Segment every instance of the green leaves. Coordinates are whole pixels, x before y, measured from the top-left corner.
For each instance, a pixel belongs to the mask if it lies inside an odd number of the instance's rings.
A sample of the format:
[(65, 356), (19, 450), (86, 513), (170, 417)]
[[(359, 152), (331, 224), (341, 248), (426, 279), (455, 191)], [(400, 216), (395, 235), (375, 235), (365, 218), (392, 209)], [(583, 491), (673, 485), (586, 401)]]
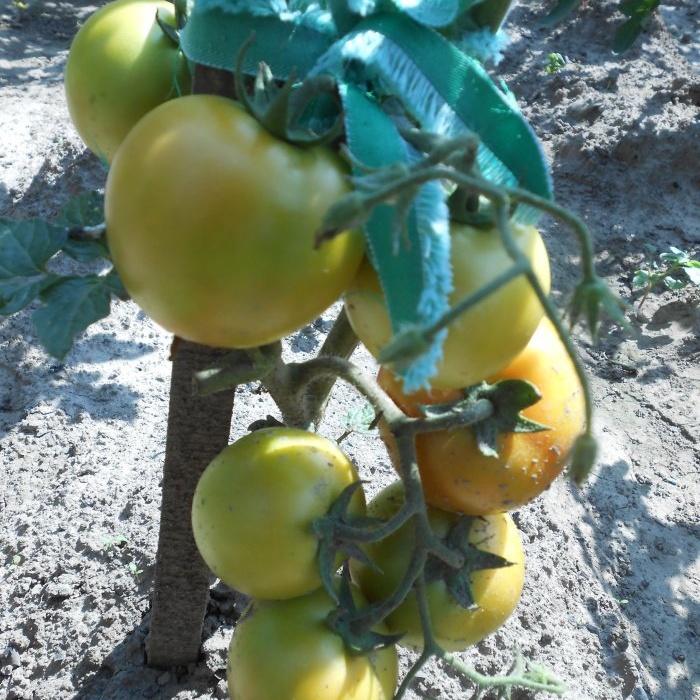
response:
[(52, 283), (46, 287), (39, 296), (42, 305), (31, 315), (40, 340), (47, 352), (58, 359), (62, 359), (71, 348), (76, 337), (86, 330), (89, 325), (107, 316), (110, 310), (111, 295), (124, 296), (125, 293), (115, 272), (111, 271), (107, 276), (93, 275), (63, 277), (53, 276)]
[(620, 3), (620, 11), (629, 18), (617, 29), (613, 42), (613, 51), (617, 53), (621, 53), (627, 50), (634, 42), (641, 33), (654, 12), (660, 6), (660, 0), (627, 0)]
[(114, 271), (79, 274), (63, 274), (52, 269), (52, 262), (62, 252), (81, 264), (110, 259), (101, 227), (96, 232), (89, 229), (101, 221), (102, 207), (101, 197), (95, 193), (85, 193), (71, 201), (53, 223), (37, 219), (18, 221), (6, 218), (0, 219), (0, 315), (8, 316), (38, 302), (38, 306), (31, 315), (40, 341), (48, 353), (61, 360), (67, 354), (77, 336), (93, 323), (109, 314), (111, 296), (126, 297), (126, 293)]
[[(642, 307), (652, 289), (660, 282), (668, 289), (675, 291), (683, 289), (690, 283), (700, 286), (700, 261), (691, 258), (690, 254), (675, 247), (670, 247), (670, 252), (661, 253), (656, 261), (656, 248), (650, 244), (645, 244), (645, 251), (646, 260), (644, 265), (636, 271), (632, 282), (634, 287), (642, 287), (644, 291), (637, 308)], [(683, 273), (685, 277), (677, 275)]]
[(65, 239), (64, 230), (41, 220), (32, 220), (21, 222), (14, 222), (8, 219), (0, 219), (0, 312), (6, 315), (13, 314), (29, 305), (51, 281), (45, 270), (45, 265), (61, 247)]
[[(629, 18), (617, 29), (613, 39), (612, 50), (616, 53), (621, 53), (629, 49), (641, 33), (653, 14), (660, 5), (660, 0), (622, 0), (619, 4), (619, 11)], [(581, 4), (583, 0), (558, 0), (554, 7), (542, 21), (543, 24), (553, 24), (560, 21)]]

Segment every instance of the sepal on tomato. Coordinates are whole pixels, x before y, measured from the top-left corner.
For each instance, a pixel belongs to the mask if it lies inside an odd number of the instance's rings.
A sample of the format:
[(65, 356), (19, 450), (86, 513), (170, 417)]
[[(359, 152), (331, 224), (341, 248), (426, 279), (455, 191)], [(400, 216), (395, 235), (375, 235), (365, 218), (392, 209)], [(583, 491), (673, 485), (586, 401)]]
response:
[(480, 549), (470, 542), (469, 536), (475, 517), (462, 516), (455, 524), (444, 539), (445, 544), (451, 549), (463, 555), (463, 563), (459, 568), (455, 568), (436, 556), (430, 555), (426, 563), (425, 572), (426, 583), (442, 580), (450, 593), (461, 606), (467, 609), (477, 609), (478, 605), (472, 590), (471, 575), (476, 571), (506, 567), (514, 564), (500, 555)]
[(362, 488), (362, 482), (358, 481), (347, 486), (333, 504), (326, 515), (315, 519), (312, 524), (313, 531), (319, 539), (319, 544), (317, 558), (321, 580), (325, 589), (337, 605), (341, 602), (336, 590), (337, 564), (339, 556), (346, 560), (353, 558), (375, 569), (376, 565), (365, 552), (352, 538), (352, 534), (348, 535), (348, 526), (354, 529), (362, 527), (370, 528), (380, 523), (377, 519), (360, 516), (352, 515), (350, 511), (353, 498), (357, 490)]
[(330, 612), (326, 620), (328, 626), (341, 637), (349, 648), (358, 653), (364, 653), (393, 646), (400, 640), (403, 634), (389, 634), (380, 632), (355, 623), (355, 619), (359, 613), (364, 615), (367, 610), (358, 608), (352, 590), (351, 578), (348, 567), (344, 565), (341, 575), (336, 596), (338, 600), (338, 608)]

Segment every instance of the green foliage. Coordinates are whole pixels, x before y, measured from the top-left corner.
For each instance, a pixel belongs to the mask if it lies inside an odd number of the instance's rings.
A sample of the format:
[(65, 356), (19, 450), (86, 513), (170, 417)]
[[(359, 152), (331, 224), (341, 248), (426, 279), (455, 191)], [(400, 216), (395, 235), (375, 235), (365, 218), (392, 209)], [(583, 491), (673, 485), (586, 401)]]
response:
[[(0, 218), (0, 315), (8, 316), (33, 305), (32, 318), (39, 340), (48, 353), (59, 359), (65, 357), (76, 339), (88, 326), (109, 314), (111, 296), (125, 298), (126, 294), (116, 274), (109, 264), (109, 254), (104, 238), (103, 227), (99, 226), (102, 219), (102, 197), (95, 193), (87, 191), (70, 201), (55, 220), (50, 222), (40, 219), (31, 219), (19, 221), (4, 217)], [(63, 256), (100, 271), (81, 274), (66, 274), (56, 271), (56, 261)]]
[(128, 539), (125, 535), (118, 534), (117, 535), (105, 537), (102, 544), (102, 549), (109, 551), (111, 549), (116, 546), (122, 546), (128, 544)]
[(134, 559), (128, 563), (128, 569), (131, 574), (137, 582), (139, 582), (144, 572), (138, 563)]
[(377, 431), (374, 426), (376, 422), (376, 416), (373, 408), (370, 403), (365, 403), (359, 407), (355, 407), (348, 411), (346, 418), (346, 428), (348, 432), (355, 432), (366, 435), (376, 435)]
[(567, 62), (566, 58), (559, 53), (549, 53), (547, 56), (548, 62), (545, 68), (545, 72), (548, 74), (553, 74), (561, 70), (565, 66)]
[[(619, 11), (628, 18), (625, 22), (618, 27), (613, 39), (612, 48), (615, 53), (621, 53), (629, 49), (636, 40), (660, 4), (660, 0), (621, 0), (619, 4)], [(582, 0), (558, 0), (553, 8), (543, 20), (543, 24), (553, 24), (562, 20), (572, 11), (582, 4)]]
[(613, 51), (617, 53), (621, 53), (627, 50), (635, 41), (641, 33), (654, 12), (660, 6), (660, 0), (627, 0), (620, 3), (620, 11), (629, 18), (619, 28), (614, 36), (613, 45)]
[(692, 258), (689, 253), (674, 247), (670, 247), (670, 251), (656, 255), (657, 251), (653, 245), (645, 244), (645, 261), (641, 268), (636, 270), (632, 282), (634, 287), (643, 288), (643, 294), (638, 304), (638, 308), (642, 307), (652, 289), (661, 283), (669, 290), (676, 291), (683, 289), (690, 283), (700, 287), (700, 261)]

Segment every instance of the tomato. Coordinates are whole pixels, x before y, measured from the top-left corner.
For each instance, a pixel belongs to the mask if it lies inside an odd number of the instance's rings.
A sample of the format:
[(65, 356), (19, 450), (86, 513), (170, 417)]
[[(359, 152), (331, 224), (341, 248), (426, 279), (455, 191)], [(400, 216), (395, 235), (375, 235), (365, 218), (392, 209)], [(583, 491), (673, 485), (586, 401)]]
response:
[[(507, 365), (527, 343), (543, 315), (542, 306), (525, 278), (520, 276), (502, 287), (456, 319), (449, 327), (437, 373), (429, 382), (433, 388), (447, 389), (465, 387), (478, 382)], [(492, 229), (485, 230), (453, 223), (451, 227), (451, 258), (454, 288), (449, 300), (453, 305), (509, 269), (512, 264), (501, 243), (498, 233)], [(345, 294), (345, 306), (349, 320), (358, 337), (376, 358), (393, 335), (379, 279), (367, 258)], [(511, 224), (515, 240), (530, 260), (542, 286), (548, 293), (550, 280), (548, 255), (539, 233), (534, 227)]]
[(111, 162), (117, 149), (132, 127), (148, 112), (162, 102), (190, 91), (190, 75), (186, 60), (174, 43), (166, 37), (156, 21), (156, 10), (165, 22), (175, 27), (175, 13), (172, 4), (163, 0), (115, 0), (97, 10), (80, 28), (70, 47), (65, 72), (65, 92), (70, 116), (78, 133), (88, 147), (97, 155)]
[(145, 116), (127, 137), (111, 167), (106, 185), (105, 206), (108, 242), (116, 268), (129, 294), (155, 322), (187, 340), (218, 347), (245, 348), (273, 342), (312, 321), (337, 300), (358, 269), (365, 248), (360, 230), (345, 232), (316, 249), (313, 242), (327, 208), (348, 190), (345, 167), (334, 153), (324, 148), (303, 149), (276, 139), (232, 100), (217, 96), (197, 94), (165, 103)]
[[(511, 562), (511, 566), (473, 571), (469, 577), (476, 608), (463, 608), (452, 595), (443, 581), (438, 579), (427, 583), (426, 590), (433, 631), (437, 642), (447, 651), (459, 651), (477, 643), (499, 628), (513, 612), (519, 600), (524, 582), (524, 555), (519, 535), (512, 519), (508, 514), (496, 514), (473, 519), (467, 540), (480, 549), (500, 556)], [(415, 541), (412, 525), (410, 521), (384, 540), (364, 546), (366, 553), (378, 565), (379, 571), (352, 558), (351, 569), (353, 579), (371, 603), (385, 599), (395, 590), (409, 564)], [(415, 592), (411, 592), (403, 602), (384, 620), (391, 633), (406, 633), (398, 643), (419, 650), (423, 645), (423, 635)], [(367, 507), (367, 515), (387, 520), (402, 507), (404, 498), (402, 482), (395, 482), (379, 492)], [(457, 522), (460, 516), (428, 506), (428, 516), (432, 531), (443, 539)]]
[[(321, 582), (316, 559), (318, 541), (312, 529), (312, 520), (325, 514), (344, 489), (358, 479), (354, 466), (333, 442), (311, 432), (288, 428), (269, 428), (250, 433), (223, 450), (204, 471), (196, 487), (192, 508), (192, 525), (195, 540), (203, 559), (216, 575), (228, 585), (252, 597), (279, 599), (302, 595), (319, 587)], [(363, 492), (359, 488), (351, 501), (350, 513), (363, 514), (365, 507)]]
[[(437, 507), (470, 515), (479, 515), (512, 510), (530, 501), (546, 489), (562, 471), (577, 436), (584, 431), (585, 419), (585, 403), (582, 389), (573, 364), (551, 321), (545, 316), (526, 348), (505, 368), (488, 378), (490, 383), (506, 379), (524, 379), (536, 385), (543, 396), (538, 402), (522, 411), (523, 416), (548, 426), (549, 430), (531, 433), (502, 433), (497, 440), (498, 457), (485, 456), (479, 450), (472, 429), (465, 428), (421, 434), (416, 437), (417, 460), (427, 502)], [(456, 400), (461, 397), (459, 392), (421, 392), (408, 396), (402, 393), (399, 382), (388, 370), (382, 369), (377, 380), (401, 409), (409, 416), (421, 416), (419, 406)], [(392, 439), (384, 427), (384, 436), (392, 454)]]
[(392, 700), (397, 684), (398, 668), (396, 648), (392, 646), (367, 653), (357, 653), (348, 649), (341, 638), (326, 625), (326, 617), (336, 607), (324, 588), (308, 595), (283, 601), (254, 601), (234, 630), (228, 657), (228, 683), (231, 700)]

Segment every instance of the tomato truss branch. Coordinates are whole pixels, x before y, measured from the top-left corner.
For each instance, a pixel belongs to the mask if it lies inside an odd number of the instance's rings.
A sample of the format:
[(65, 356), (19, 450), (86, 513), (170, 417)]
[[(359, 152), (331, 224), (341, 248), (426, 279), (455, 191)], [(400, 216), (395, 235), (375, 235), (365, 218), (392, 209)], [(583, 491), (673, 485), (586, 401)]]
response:
[(480, 697), (483, 692), (490, 688), (501, 688), (499, 696), (509, 698), (512, 687), (518, 687), (541, 692), (547, 692), (560, 695), (567, 691), (566, 685), (545, 668), (525, 660), (520, 651), (516, 649), (515, 656), (515, 661), (511, 672), (506, 675), (488, 676), (479, 673), (453, 654), (448, 652), (443, 652), (436, 654), (440, 659), (463, 675), (475, 684), (478, 689), (475, 698)]
[(415, 581), (414, 588), (423, 631), (423, 651), (406, 673), (393, 699), (402, 700), (410, 684), (423, 666), (434, 656), (456, 670), (477, 686), (474, 698), (479, 698), (486, 689), (493, 688), (500, 689), (499, 696), (509, 698), (511, 689), (516, 687), (557, 694), (566, 693), (567, 687), (547, 669), (527, 662), (517, 648), (515, 652), (515, 660), (511, 672), (506, 675), (494, 676), (482, 675), (451, 653), (444, 650), (437, 641), (433, 631), (429, 608), (425, 577), (422, 573)]
[(592, 238), (584, 222), (577, 216), (562, 206), (520, 188), (497, 185), (474, 172), (474, 134), (468, 134), (449, 139), (410, 133), (405, 136), (419, 145), (423, 143), (428, 152), (424, 159), (410, 166), (402, 165), (376, 170), (364, 169), (365, 175), (354, 178), (355, 191), (330, 208), (316, 242), (330, 238), (350, 225), (356, 226), (364, 223), (375, 207), (383, 203), (395, 201), (416, 190), (418, 185), (434, 180), (451, 182), (458, 187), (485, 197), (491, 204), (503, 245), (514, 263), (512, 267), (488, 284), (454, 305), (434, 323), (425, 328), (410, 329), (396, 336), (383, 350), (380, 361), (386, 363), (410, 359), (425, 346), (425, 342), (463, 313), (516, 277), (525, 275), (562, 341), (573, 364), (584, 395), (586, 419), (586, 428), (574, 447), (572, 465), (569, 473), (578, 485), (585, 480), (593, 465), (596, 450), (595, 439), (592, 434), (592, 414), (593, 404), (588, 379), (570, 335), (548, 296), (542, 287), (528, 259), (516, 244), (511, 231), (509, 217), (512, 205), (521, 204), (532, 206), (564, 222), (576, 234), (581, 250), (582, 281), (575, 287), (571, 309), (571, 325), (584, 313), (592, 336), (597, 332), (600, 309), (604, 309), (614, 320), (625, 327), (631, 328), (623, 313), (629, 305), (612, 292), (595, 271)]

